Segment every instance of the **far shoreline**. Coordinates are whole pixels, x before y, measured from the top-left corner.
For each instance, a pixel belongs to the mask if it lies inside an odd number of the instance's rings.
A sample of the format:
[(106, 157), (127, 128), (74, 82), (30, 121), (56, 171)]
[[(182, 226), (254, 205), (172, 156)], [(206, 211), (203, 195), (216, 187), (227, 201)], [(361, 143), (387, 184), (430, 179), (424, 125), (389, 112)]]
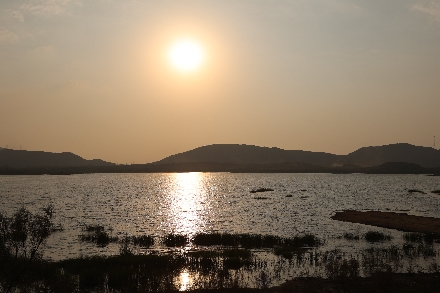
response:
[(259, 164), (210, 163), (209, 161), (204, 163), (200, 163), (150, 164), (115, 165), (111, 166), (50, 166), (28, 167), (22, 167), (0, 166), (0, 175), (63, 175), (80, 174), (103, 173), (174, 173), (197, 172), (234, 173), (293, 173), (291, 174), (305, 173), (318, 174), (316, 173), (335, 174), (399, 174), (437, 176), (440, 174), (440, 168), (426, 168), (419, 165), (399, 162), (387, 163), (378, 166), (368, 167), (350, 166), (328, 167), (297, 163)]

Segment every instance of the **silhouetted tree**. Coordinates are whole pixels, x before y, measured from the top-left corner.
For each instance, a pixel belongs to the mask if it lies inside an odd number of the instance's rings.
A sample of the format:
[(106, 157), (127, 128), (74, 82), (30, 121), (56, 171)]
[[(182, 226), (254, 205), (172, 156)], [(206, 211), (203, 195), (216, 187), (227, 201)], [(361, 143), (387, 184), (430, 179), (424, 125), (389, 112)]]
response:
[(10, 217), (4, 215), (0, 213), (0, 284), (4, 292), (10, 292), (18, 283), (22, 282), (27, 273), (32, 262), (41, 258), (40, 252), (47, 239), (54, 230), (53, 216), (54, 208), (50, 205), (44, 208), (42, 214), (34, 214), (30, 212), (25, 208), (21, 208)]

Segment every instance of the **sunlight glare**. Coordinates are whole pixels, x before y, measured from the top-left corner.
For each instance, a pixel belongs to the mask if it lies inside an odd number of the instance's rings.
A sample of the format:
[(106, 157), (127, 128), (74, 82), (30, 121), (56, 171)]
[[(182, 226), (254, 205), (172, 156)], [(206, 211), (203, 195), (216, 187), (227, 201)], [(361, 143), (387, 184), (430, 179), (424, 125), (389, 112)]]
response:
[(184, 271), (180, 273), (179, 280), (179, 282), (178, 282), (180, 286), (179, 291), (185, 291), (189, 290), (192, 285), (192, 279), (189, 273), (185, 270)]
[(203, 190), (203, 173), (176, 173), (174, 176), (173, 190), (170, 194), (170, 208), (169, 215), (171, 224), (175, 233), (191, 236), (200, 231), (206, 224), (202, 216), (205, 212), (205, 196)]
[(171, 63), (175, 68), (182, 72), (190, 72), (194, 71), (199, 68), (200, 68), (205, 58), (205, 54), (203, 49), (197, 42), (187, 39), (181, 40), (174, 43), (168, 52), (168, 56)]

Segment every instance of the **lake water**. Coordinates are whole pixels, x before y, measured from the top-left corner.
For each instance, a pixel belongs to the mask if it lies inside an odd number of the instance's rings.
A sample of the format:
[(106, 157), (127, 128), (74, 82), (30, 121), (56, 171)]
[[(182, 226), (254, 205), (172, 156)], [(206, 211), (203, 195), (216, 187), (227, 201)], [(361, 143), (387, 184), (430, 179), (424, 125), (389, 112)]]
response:
[[(56, 233), (49, 239), (45, 257), (56, 260), (84, 255), (117, 253), (119, 247), (115, 244), (102, 249), (77, 240), (85, 225), (96, 224), (104, 225), (114, 236), (131, 235), (153, 235), (158, 238), (170, 233), (193, 235), (199, 232), (255, 233), (291, 237), (299, 234), (310, 233), (327, 240), (329, 246), (350, 246), (334, 240), (345, 232), (362, 233), (370, 230), (385, 231), (401, 240), (401, 232), (357, 224), (334, 221), (329, 218), (336, 211), (351, 209), (405, 212), (409, 214), (434, 217), (440, 217), (440, 196), (430, 192), (440, 188), (440, 178), (421, 175), (375, 175), (355, 174), (345, 175), (323, 174), (241, 174), (219, 173), (162, 173), (158, 174), (95, 174), (60, 176), (0, 176), (0, 211), (10, 214), (18, 208), (23, 206), (34, 212), (51, 203), (55, 206), (56, 217), (55, 221), (63, 226), (65, 230)], [(270, 188), (275, 191), (260, 193), (249, 192), (259, 188)], [(427, 193), (409, 193), (408, 189), (417, 189)], [(156, 245), (157, 250), (165, 249)]]

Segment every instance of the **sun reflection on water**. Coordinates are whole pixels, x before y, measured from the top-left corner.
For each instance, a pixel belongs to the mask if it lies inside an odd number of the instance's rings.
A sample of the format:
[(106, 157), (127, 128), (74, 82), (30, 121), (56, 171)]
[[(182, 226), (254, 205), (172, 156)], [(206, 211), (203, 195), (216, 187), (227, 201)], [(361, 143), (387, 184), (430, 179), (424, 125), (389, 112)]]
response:
[[(168, 196), (169, 210), (168, 215), (170, 227), (173, 233), (187, 235), (190, 239), (198, 232), (203, 231), (206, 224), (206, 221), (204, 216), (207, 211), (206, 195), (204, 190), (203, 173), (177, 173), (173, 175), (172, 184)], [(180, 291), (185, 291), (190, 290), (194, 282), (193, 277), (188, 270), (184, 269), (177, 278), (176, 284)]]
[(203, 229), (206, 223), (203, 216), (205, 213), (207, 207), (205, 205), (206, 196), (204, 192), (203, 183), (203, 173), (175, 173), (173, 179), (172, 188), (169, 194), (169, 210), (168, 214), (172, 232), (186, 235), (190, 238), (195, 234)]
[(185, 291), (189, 290), (192, 286), (193, 281), (191, 276), (188, 272), (187, 270), (183, 270), (180, 274), (178, 280), (179, 287), (179, 291)]

